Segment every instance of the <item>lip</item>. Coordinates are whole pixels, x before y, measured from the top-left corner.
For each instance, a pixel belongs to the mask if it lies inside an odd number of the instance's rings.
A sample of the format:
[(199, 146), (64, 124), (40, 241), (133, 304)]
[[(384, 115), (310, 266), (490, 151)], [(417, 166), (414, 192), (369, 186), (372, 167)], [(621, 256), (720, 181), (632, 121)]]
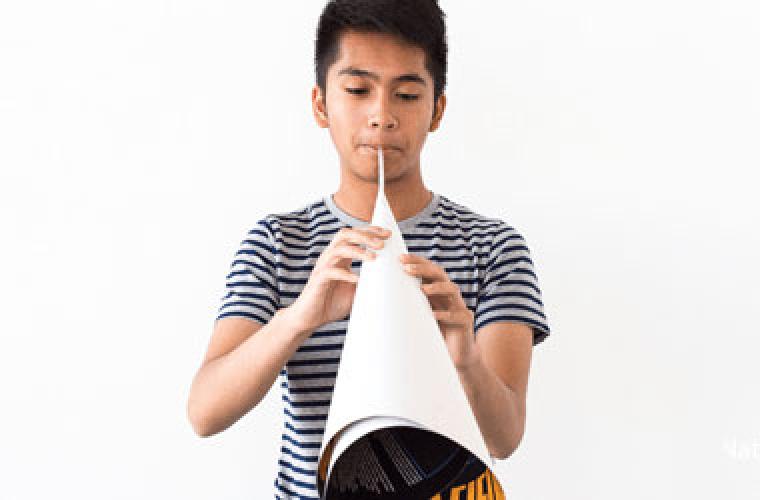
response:
[(383, 151), (395, 151), (399, 152), (400, 148), (392, 145), (382, 144), (360, 144), (358, 148), (370, 149), (377, 152), (378, 147), (382, 147)]

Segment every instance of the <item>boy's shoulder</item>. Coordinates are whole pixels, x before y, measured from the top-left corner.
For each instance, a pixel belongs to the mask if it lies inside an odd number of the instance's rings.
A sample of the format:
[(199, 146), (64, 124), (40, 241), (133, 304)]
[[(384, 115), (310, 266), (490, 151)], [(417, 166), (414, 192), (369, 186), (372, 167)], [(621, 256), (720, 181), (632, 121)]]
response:
[(321, 198), (301, 205), (291, 210), (274, 211), (266, 212), (257, 219), (256, 225), (264, 228), (268, 231), (273, 234), (282, 228), (305, 229), (313, 228), (314, 224), (330, 218), (330, 213)]
[(473, 209), (468, 205), (455, 201), (448, 197), (443, 195), (439, 195), (441, 212), (450, 217), (454, 217), (460, 220), (493, 224), (498, 223), (504, 223), (504, 221), (497, 217), (486, 215)]
[(469, 206), (441, 195), (440, 210), (440, 217), (444, 227), (455, 228), (464, 231), (472, 237), (479, 239), (483, 238), (491, 240), (505, 236), (515, 239), (522, 239), (522, 235), (505, 219), (497, 216), (488, 215), (473, 209)]

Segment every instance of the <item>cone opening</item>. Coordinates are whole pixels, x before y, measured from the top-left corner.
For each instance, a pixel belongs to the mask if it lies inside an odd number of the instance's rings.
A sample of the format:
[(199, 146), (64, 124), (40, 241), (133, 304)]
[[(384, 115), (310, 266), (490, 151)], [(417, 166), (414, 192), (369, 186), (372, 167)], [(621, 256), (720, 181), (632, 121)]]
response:
[[(385, 427), (371, 432), (350, 445), (338, 458), (331, 471), (327, 485), (325, 485), (326, 467), (321, 463), (318, 476), (319, 490), (326, 493), (323, 497), (330, 500), (367, 499), (379, 500), (402, 499), (429, 499), (453, 484), (466, 483), (482, 475), (488, 469), (476, 456), (455, 442), (435, 432), (408, 426)], [(332, 451), (334, 442), (327, 446)]]

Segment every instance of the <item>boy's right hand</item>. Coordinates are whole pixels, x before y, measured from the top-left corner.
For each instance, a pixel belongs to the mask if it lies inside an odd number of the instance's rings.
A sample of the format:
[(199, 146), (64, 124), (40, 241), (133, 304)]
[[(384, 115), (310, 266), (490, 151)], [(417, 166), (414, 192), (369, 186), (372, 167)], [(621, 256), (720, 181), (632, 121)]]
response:
[(386, 240), (392, 232), (384, 228), (376, 226), (344, 227), (339, 230), (318, 258), (306, 284), (297, 299), (288, 307), (291, 317), (296, 324), (299, 332), (310, 333), (325, 324), (345, 318), (350, 312), (355, 294), (358, 275), (350, 270), (352, 260), (356, 259), (360, 260), (375, 259), (376, 253), (370, 249), (379, 249), (383, 247)]

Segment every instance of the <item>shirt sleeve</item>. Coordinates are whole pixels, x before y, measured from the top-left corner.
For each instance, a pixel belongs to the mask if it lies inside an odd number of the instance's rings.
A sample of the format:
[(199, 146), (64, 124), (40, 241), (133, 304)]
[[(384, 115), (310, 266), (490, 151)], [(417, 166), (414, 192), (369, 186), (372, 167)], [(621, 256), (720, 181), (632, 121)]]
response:
[(545, 313), (538, 281), (529, 249), (525, 240), (515, 229), (502, 222), (494, 236), (493, 243), (478, 294), (474, 320), (476, 332), (485, 325), (499, 321), (524, 323), (532, 327), (534, 346), (543, 341), (551, 332)]
[(221, 300), (216, 319), (234, 316), (247, 318), (266, 325), (279, 307), (280, 301), (276, 276), (276, 257), (277, 253), (274, 236), (267, 218), (263, 218), (246, 234), (234, 256), (225, 281), (225, 293)]

